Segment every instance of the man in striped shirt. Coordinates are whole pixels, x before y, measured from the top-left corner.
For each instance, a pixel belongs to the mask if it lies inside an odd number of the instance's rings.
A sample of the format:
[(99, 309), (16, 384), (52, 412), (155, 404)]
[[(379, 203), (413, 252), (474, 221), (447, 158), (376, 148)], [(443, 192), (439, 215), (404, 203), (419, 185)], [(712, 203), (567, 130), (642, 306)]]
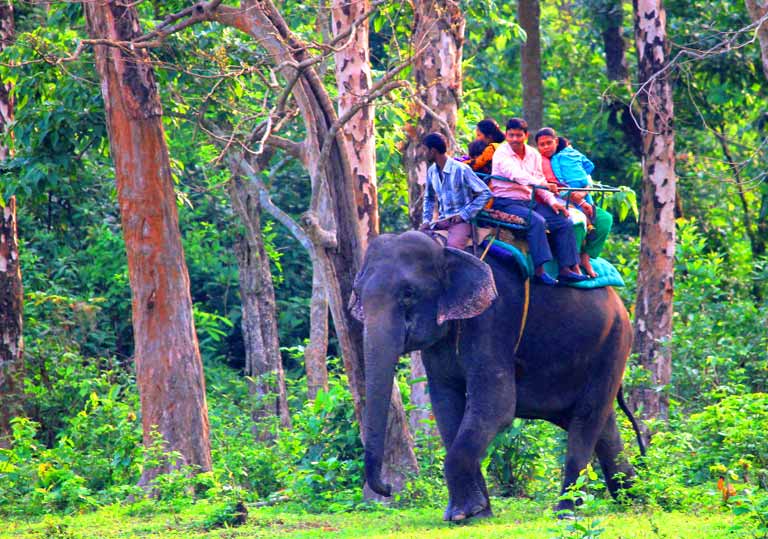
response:
[[(491, 197), (491, 191), (476, 175), (469, 166), (446, 156), (447, 146), (445, 137), (439, 133), (431, 133), (424, 138), (422, 143), (426, 148), (428, 160), (431, 164), (427, 172), (423, 209), (423, 220), (422, 229), (433, 229), (448, 230), (447, 246), (460, 249), (464, 248), (471, 235), (471, 226), (469, 222), (485, 205)], [(434, 221), (435, 203), (437, 203), (438, 215)]]

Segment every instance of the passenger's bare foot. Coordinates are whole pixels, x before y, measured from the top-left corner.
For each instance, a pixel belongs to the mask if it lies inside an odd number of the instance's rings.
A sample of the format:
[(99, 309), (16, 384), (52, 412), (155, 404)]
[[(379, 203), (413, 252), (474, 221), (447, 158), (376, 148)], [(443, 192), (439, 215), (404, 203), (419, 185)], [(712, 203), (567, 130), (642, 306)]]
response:
[(584, 269), (587, 275), (591, 278), (597, 277), (597, 274), (591, 264), (590, 256), (585, 252), (580, 254), (580, 264)]

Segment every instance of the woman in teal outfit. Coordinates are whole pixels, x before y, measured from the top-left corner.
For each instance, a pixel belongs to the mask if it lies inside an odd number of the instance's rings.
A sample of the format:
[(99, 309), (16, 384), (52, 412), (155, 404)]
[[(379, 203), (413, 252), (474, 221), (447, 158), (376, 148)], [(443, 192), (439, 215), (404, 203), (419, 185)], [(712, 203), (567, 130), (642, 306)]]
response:
[[(546, 127), (539, 130), (535, 137), (539, 151), (542, 156), (544, 174), (548, 181), (553, 180), (563, 186), (575, 188), (585, 188), (592, 186), (592, 179), (590, 175), (595, 168), (593, 163), (583, 154), (577, 150), (563, 137), (558, 137), (554, 129)], [(595, 204), (589, 193), (571, 192), (571, 202), (586, 214), (592, 225), (580, 254), (580, 264), (591, 278), (598, 276), (592, 267), (590, 259), (599, 256), (602, 250), (613, 223), (612, 215)]]

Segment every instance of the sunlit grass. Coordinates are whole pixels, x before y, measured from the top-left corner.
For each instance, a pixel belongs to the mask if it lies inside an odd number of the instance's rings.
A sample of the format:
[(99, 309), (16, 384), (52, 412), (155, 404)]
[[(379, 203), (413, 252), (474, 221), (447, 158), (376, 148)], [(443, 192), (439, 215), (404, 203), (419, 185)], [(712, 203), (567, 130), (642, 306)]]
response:
[[(494, 500), (495, 517), (461, 526), (442, 522), (440, 510), (434, 508), (400, 509), (381, 508), (336, 514), (309, 514), (292, 505), (258, 508), (250, 507), (247, 524), (234, 528), (211, 528), (212, 517), (222, 506), (203, 502), (190, 505), (176, 512), (167, 510), (155, 512), (145, 505), (140, 512), (134, 507), (111, 506), (95, 512), (71, 516), (49, 516), (29, 522), (18, 520), (1, 522), (0, 537), (41, 537), (63, 539), (156, 537), (161, 538), (199, 537), (218, 538), (356, 538), (439, 539), (502, 538), (549, 539), (569, 536), (565, 528), (569, 523), (557, 521), (549, 508), (540, 502), (516, 500)], [(702, 539), (752, 537), (748, 529), (734, 529), (736, 524), (745, 524), (726, 511), (711, 507), (701, 514), (642, 509), (623, 509), (614, 504), (605, 502), (591, 509), (585, 520), (604, 530), (599, 537), (609, 539)]]

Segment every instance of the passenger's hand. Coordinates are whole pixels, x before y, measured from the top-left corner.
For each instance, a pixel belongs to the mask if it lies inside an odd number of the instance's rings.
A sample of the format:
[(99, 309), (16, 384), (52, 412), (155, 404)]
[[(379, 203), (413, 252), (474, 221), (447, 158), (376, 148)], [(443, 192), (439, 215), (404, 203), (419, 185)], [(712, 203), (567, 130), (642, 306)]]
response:
[(559, 193), (559, 188), (557, 183), (549, 182), (548, 181), (547, 187), (549, 191), (555, 194)]
[(450, 224), (458, 224), (464, 222), (463, 218), (459, 215), (455, 215), (448, 220)]
[(562, 213), (566, 217), (570, 216), (568, 210), (563, 203), (555, 199), (554, 201), (550, 203), (550, 206), (555, 213)]
[(593, 206), (588, 203), (585, 202), (579, 205), (579, 210), (580, 208), (590, 220), (594, 220), (594, 210)]

